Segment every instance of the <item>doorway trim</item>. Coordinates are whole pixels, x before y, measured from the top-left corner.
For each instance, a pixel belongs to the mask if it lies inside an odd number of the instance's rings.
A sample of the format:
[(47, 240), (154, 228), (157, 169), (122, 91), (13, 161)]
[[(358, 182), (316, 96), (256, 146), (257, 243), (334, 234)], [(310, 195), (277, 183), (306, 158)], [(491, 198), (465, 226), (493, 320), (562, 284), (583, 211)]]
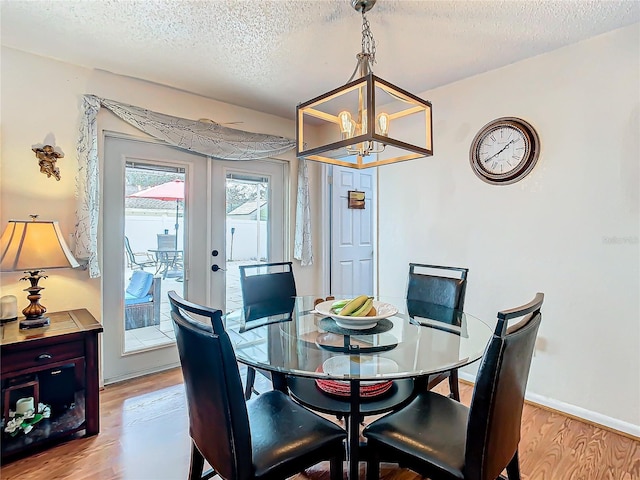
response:
[[(322, 164), (321, 176), (322, 180), (321, 185), (321, 219), (322, 228), (321, 245), (321, 250), (322, 262), (321, 267), (323, 272), (322, 279), (322, 292), (330, 293), (332, 269), (331, 267), (332, 253), (334, 241), (332, 212), (333, 167), (332, 165)], [(372, 200), (374, 220), (371, 227), (375, 230), (372, 234), (373, 242), (373, 291), (374, 295), (379, 295), (379, 227), (379, 210), (378, 205), (379, 179), (379, 175), (376, 175), (374, 190), (374, 197)]]

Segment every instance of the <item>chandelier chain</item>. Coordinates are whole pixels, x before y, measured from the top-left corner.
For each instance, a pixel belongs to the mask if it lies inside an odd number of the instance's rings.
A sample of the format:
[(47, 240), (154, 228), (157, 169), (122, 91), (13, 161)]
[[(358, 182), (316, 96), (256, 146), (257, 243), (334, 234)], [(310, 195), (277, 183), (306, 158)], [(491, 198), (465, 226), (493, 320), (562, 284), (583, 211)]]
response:
[(370, 28), (370, 24), (366, 17), (364, 11), (362, 14), (363, 21), (362, 28), (362, 51), (356, 55), (357, 63), (353, 73), (347, 82), (348, 83), (354, 79), (356, 75), (364, 76), (373, 72), (372, 65), (376, 62), (375, 58), (376, 50), (376, 43)]
[(364, 12), (362, 14), (363, 23), (362, 24), (362, 54), (367, 55), (371, 64), (375, 64), (376, 47), (376, 43), (372, 32), (370, 28), (370, 24)]

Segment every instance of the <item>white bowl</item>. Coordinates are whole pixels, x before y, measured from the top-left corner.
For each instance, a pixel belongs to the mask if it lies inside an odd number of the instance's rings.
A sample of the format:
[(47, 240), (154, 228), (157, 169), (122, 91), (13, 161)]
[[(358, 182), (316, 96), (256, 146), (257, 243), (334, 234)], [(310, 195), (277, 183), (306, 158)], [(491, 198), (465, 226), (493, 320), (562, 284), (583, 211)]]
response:
[(343, 328), (361, 330), (373, 328), (377, 324), (379, 320), (390, 317), (398, 313), (398, 309), (394, 306), (385, 302), (373, 301), (373, 305), (376, 310), (376, 315), (364, 317), (344, 316), (335, 313), (330, 309), (336, 300), (321, 302), (315, 308), (317, 313), (333, 318), (337, 325)]

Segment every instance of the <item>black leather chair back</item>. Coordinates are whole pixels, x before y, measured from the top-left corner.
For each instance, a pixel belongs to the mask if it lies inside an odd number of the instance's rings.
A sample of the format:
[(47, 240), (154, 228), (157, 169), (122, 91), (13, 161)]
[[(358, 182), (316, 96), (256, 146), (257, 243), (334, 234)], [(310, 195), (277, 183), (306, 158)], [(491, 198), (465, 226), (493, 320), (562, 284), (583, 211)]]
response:
[[(211, 465), (223, 478), (246, 479), (253, 477), (252, 454), (248, 415), (240, 376), (232, 346), (221, 320), (222, 312), (185, 301), (172, 291), (168, 293), (171, 306), (171, 312), (184, 379), (188, 408), (190, 428), (190, 435), (198, 449)], [(194, 319), (191, 314), (199, 315), (210, 321), (210, 325)]]
[(244, 320), (249, 323), (254, 320), (263, 319), (267, 317), (275, 317), (270, 320), (279, 321), (292, 320), (295, 303), (295, 297), (284, 297), (280, 298), (275, 298), (272, 300), (260, 303), (253, 303), (245, 304), (244, 309)]
[[(465, 479), (474, 480), (495, 480), (516, 453), (520, 437), (520, 429), (525, 390), (537, 333), (541, 320), (540, 310), (545, 295), (539, 292), (531, 303), (516, 309), (500, 312), (495, 333), (485, 351), (478, 373), (470, 408), (467, 435), (465, 459)], [(507, 329), (507, 320), (523, 317), (520, 322)]]
[[(407, 300), (412, 301), (412, 300), (430, 303), (454, 309), (462, 310), (464, 306), (464, 302), (468, 269), (456, 267), (449, 267), (433, 265), (409, 263), (409, 277), (407, 291)], [(417, 273), (418, 269), (427, 269), (437, 271), (438, 275), (434, 274)]]
[(278, 262), (276, 263), (268, 263), (239, 266), (240, 282), (244, 305), (257, 304), (271, 301), (274, 299), (295, 297), (297, 293), (291, 262)]

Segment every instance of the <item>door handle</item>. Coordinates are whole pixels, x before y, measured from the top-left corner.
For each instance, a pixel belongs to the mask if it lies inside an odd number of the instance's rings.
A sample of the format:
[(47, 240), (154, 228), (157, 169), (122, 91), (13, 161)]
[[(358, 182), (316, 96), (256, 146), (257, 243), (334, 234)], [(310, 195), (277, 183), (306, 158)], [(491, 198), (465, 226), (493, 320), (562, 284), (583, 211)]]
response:
[(214, 272), (220, 271), (224, 271), (224, 269), (220, 268), (219, 265), (215, 264), (214, 263), (211, 267), (211, 270)]

